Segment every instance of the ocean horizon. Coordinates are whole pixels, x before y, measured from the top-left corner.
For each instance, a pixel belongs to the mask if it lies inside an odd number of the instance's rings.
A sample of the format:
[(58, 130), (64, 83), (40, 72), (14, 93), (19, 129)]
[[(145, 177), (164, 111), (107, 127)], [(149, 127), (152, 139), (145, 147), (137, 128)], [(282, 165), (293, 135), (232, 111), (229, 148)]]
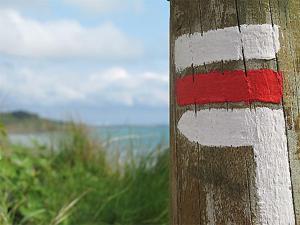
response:
[[(95, 126), (89, 127), (89, 131), (91, 136), (94, 140), (98, 141), (102, 144), (104, 148), (110, 151), (118, 151), (122, 152), (129, 149), (135, 152), (140, 153), (150, 153), (155, 150), (159, 146), (164, 149), (169, 147), (169, 125), (112, 125), (110, 126), (106, 125), (104, 126)], [(15, 134), (8, 134), (10, 141), (14, 144), (18, 145), (22, 145), (30, 147), (35, 146), (41, 146), (45, 145), (55, 149), (55, 145), (60, 139), (64, 137), (64, 132), (58, 131), (56, 132), (29, 133)]]

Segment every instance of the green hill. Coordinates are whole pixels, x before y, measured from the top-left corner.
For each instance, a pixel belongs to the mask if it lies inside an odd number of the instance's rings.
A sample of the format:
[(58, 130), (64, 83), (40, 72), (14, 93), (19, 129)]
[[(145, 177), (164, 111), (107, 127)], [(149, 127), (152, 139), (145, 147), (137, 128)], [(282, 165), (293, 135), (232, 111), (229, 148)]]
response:
[(4, 112), (0, 113), (0, 121), (2, 122), (9, 133), (26, 133), (45, 132), (54, 131), (60, 129), (61, 127), (64, 123), (60, 121), (58, 121), (42, 118), (38, 115), (36, 114), (23, 111), (15, 111), (11, 112)]

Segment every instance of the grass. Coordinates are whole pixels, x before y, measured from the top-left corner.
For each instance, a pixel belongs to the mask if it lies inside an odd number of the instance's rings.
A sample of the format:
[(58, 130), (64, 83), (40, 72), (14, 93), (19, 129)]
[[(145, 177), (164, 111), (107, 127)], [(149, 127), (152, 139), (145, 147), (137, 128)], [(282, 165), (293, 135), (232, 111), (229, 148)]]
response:
[(139, 156), (139, 158), (129, 157), (121, 164), (122, 160), (112, 160), (119, 165), (113, 165), (108, 159), (107, 151), (101, 144), (90, 137), (89, 132), (83, 125), (69, 124), (65, 130), (66, 135), (58, 144), (59, 151), (52, 151), (45, 146), (27, 147), (9, 144), (5, 136), (5, 132), (1, 132), (0, 157), (0, 225), (87, 225), (126, 224), (130, 225), (155, 224), (168, 224), (169, 216), (169, 191), (168, 150), (158, 152), (145, 156)]

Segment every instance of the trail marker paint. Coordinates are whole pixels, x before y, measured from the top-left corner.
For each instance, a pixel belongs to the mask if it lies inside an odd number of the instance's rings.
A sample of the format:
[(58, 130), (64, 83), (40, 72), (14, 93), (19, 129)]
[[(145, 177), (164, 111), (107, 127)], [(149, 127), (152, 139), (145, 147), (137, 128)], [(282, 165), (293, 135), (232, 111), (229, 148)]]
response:
[(222, 29), (213, 30), (203, 33), (186, 34), (179, 37), (175, 42), (175, 48), (174, 52), (175, 56), (175, 62), (176, 70), (180, 71), (192, 65), (197, 66), (222, 61), (243, 60), (243, 49), (244, 51), (245, 60), (254, 59), (265, 59), (267, 60), (274, 59), (280, 48), (279, 35), (279, 27), (275, 25), (274, 27), (270, 24), (263, 24), (261, 25), (241, 25), (239, 30), (239, 26), (229, 27)]
[(253, 109), (236, 109), (227, 111), (226, 109), (215, 109), (198, 111), (196, 115), (194, 111), (188, 111), (184, 113), (178, 124), (179, 131), (192, 142), (196, 142), (202, 145), (220, 147), (230, 147), (253, 146), (256, 165), (256, 184), (258, 189), (259, 207), (261, 218), (261, 224), (271, 224), (290, 225), (295, 224), (294, 218), (289, 167), (288, 159), (287, 142), (285, 131), (285, 125), (283, 109), (273, 110), (265, 107)]
[(259, 70), (253, 70), (247, 71), (247, 77), (244, 71), (236, 71), (212, 72), (207, 74), (189, 75), (176, 81), (176, 96), (178, 105), (182, 106), (194, 104), (222, 103), (227, 102), (243, 102), (250, 103), (255, 102), (281, 103), (283, 93), (282, 86), (282, 74), (268, 69), (263, 69)]
[[(256, 167), (255, 183), (257, 190), (259, 216), (260, 224), (294, 225), (295, 223), (289, 166), (286, 131), (283, 109), (274, 110), (266, 107), (251, 109), (235, 109), (231, 110), (221, 109), (215, 109), (184, 112), (177, 125), (179, 131), (191, 142), (195, 142), (204, 146), (221, 147), (240, 147), (247, 146), (253, 148)], [(192, 66), (198, 66), (215, 62), (228, 61), (249, 60), (253, 59), (268, 60), (275, 59), (280, 48), (279, 35), (279, 26), (267, 24), (259, 25), (243, 25), (214, 30), (203, 33), (186, 34), (176, 38), (174, 53), (176, 70), (179, 72)], [(247, 103), (258, 102), (280, 104), (283, 94), (282, 73), (268, 69), (258, 69), (245, 72), (240, 70), (226, 71), (222, 72), (214, 71), (204, 74), (188, 75), (176, 80), (176, 99), (178, 105), (183, 106), (198, 104), (243, 102)]]

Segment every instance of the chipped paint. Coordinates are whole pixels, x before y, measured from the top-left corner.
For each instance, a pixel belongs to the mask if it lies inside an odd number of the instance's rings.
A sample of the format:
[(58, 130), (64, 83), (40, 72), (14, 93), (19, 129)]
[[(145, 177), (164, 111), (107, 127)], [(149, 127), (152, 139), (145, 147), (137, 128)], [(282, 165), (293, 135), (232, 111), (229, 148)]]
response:
[(215, 62), (237, 60), (241, 60), (245, 57), (246, 60), (255, 59), (276, 59), (276, 53), (280, 50), (279, 33), (279, 27), (275, 25), (274, 27), (270, 24), (262, 24), (260, 25), (241, 25), (240, 30), (238, 26), (229, 27), (222, 29), (213, 30), (203, 33), (186, 34), (181, 36), (176, 39), (174, 52), (175, 54), (175, 65), (177, 71), (181, 71), (193, 64), (194, 66), (198, 66)]
[(185, 112), (178, 123), (178, 129), (189, 141), (198, 143), (205, 146), (224, 147), (234, 147), (253, 146), (256, 165), (256, 181), (258, 201), (258, 205), (261, 224), (270, 224), (291, 225), (295, 225), (290, 175), (285, 127), (284, 114), (282, 109), (273, 110), (264, 107), (253, 109), (235, 109), (231, 110), (221, 109), (201, 110), (196, 113), (192, 111)]

